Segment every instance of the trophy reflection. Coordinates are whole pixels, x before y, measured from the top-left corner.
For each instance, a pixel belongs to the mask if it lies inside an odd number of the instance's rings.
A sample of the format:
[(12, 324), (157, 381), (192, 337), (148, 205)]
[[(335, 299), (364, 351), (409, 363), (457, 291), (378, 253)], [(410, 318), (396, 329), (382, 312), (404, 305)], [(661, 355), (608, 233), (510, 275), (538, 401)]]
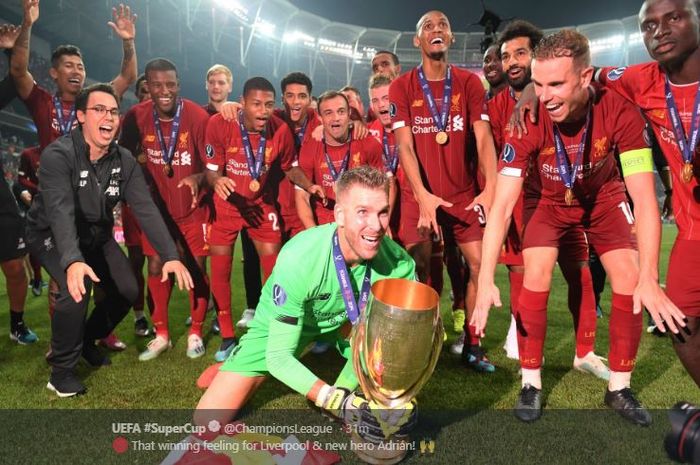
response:
[[(432, 288), (419, 282), (403, 279), (387, 279), (374, 282), (366, 309), (352, 333), (352, 356), (354, 369), (366, 399), (385, 409), (394, 409), (411, 402), (433, 373), (443, 342), (443, 330), (439, 310), (439, 296)], [(391, 434), (381, 442), (370, 441), (354, 431), (351, 440), (352, 449), (360, 459), (369, 463), (389, 465), (401, 461), (411, 448), (407, 436)]]

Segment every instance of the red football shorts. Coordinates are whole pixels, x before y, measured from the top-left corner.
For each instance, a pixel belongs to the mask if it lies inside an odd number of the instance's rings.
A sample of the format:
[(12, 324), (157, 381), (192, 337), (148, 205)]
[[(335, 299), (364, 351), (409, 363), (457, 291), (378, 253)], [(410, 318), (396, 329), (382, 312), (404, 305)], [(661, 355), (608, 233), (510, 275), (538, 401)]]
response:
[(280, 244), (281, 240), (280, 218), (276, 208), (260, 199), (237, 205), (222, 201), (217, 197), (215, 201), (216, 216), (212, 224), (208, 244), (226, 246), (234, 244), (237, 237), (241, 230), (246, 228), (251, 239), (259, 242)]
[[(174, 240), (181, 245), (187, 247), (193, 256), (197, 257), (208, 255), (208, 245), (206, 240), (209, 224), (189, 218), (184, 221), (176, 222), (177, 230), (170, 232)], [(157, 253), (148, 240), (145, 234), (142, 234), (142, 241), (143, 253), (147, 256), (156, 256)]]
[[(590, 207), (574, 206), (567, 207), (556, 205), (529, 204), (526, 200), (523, 214), (524, 232), (522, 236), (523, 244), (522, 248), (539, 247), (559, 247), (564, 236), (571, 230), (583, 228), (589, 243), (601, 256), (607, 252), (619, 249), (637, 249), (634, 227), (634, 219), (629, 205), (626, 200), (613, 200), (597, 203)], [(575, 236), (572, 241), (579, 242)]]
[[(452, 207), (448, 208), (441, 207), (437, 211), (437, 221), (441, 229), (444, 241), (448, 243), (462, 244), (481, 240), (483, 236), (483, 231), (485, 224), (485, 214), (481, 206), (477, 206), (469, 210), (465, 209), (471, 202), (471, 201), (454, 202)], [(406, 194), (402, 191), (400, 208), (401, 214), (399, 232), (399, 237), (404, 244), (414, 244), (431, 240), (431, 231), (419, 231), (417, 227), (420, 216), (418, 204), (412, 194)]]
[(669, 266), (666, 281), (666, 293), (673, 303), (687, 316), (696, 317), (700, 317), (700, 282), (695, 275), (700, 266), (700, 241), (694, 240), (690, 240), (676, 239), (669, 258)]

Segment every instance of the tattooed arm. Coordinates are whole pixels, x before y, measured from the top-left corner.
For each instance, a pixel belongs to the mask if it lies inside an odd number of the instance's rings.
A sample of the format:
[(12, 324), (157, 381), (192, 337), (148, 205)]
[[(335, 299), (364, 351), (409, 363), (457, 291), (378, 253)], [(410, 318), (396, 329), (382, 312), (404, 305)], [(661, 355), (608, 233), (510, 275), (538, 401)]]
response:
[(30, 55), (30, 44), (31, 30), (33, 25), (39, 17), (39, 0), (23, 0), (24, 17), (21, 31), (15, 42), (10, 64), (10, 72), (15, 83), (15, 87), (20, 98), (25, 99), (29, 96), (34, 86), (34, 78), (30, 73), (28, 67)]
[(121, 69), (119, 75), (112, 81), (112, 85), (117, 93), (120, 97), (128, 90), (129, 86), (135, 82), (137, 78), (137, 62), (134, 37), (136, 33), (135, 24), (138, 15), (132, 14), (130, 7), (120, 4), (118, 9), (113, 7), (113, 21), (108, 23), (113, 30), (123, 41), (123, 56)]

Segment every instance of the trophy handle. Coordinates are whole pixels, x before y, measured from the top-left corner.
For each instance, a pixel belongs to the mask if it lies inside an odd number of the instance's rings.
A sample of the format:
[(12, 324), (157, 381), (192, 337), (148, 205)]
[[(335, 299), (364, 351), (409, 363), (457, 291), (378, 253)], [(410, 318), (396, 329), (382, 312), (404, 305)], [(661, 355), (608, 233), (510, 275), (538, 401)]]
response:
[(372, 377), (367, 375), (362, 365), (365, 349), (365, 337), (366, 319), (364, 313), (358, 323), (353, 329), (352, 340), (352, 357), (353, 367), (362, 391), (368, 400), (372, 400), (388, 408), (393, 408), (410, 402), (417, 394), (434, 371), (442, 347), (444, 336), (444, 330), (438, 308), (436, 309), (437, 317), (437, 323), (430, 356), (425, 371), (415, 383), (404, 390), (403, 394), (392, 396), (385, 394), (380, 386), (376, 384)]

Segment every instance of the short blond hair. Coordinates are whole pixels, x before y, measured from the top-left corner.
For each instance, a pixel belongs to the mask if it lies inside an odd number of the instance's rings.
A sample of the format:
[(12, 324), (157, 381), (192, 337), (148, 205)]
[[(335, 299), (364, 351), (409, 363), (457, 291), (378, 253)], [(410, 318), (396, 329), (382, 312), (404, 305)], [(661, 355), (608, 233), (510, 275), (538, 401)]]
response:
[(392, 81), (391, 77), (378, 73), (370, 77), (368, 86), (369, 90), (389, 85), (390, 85)]
[(221, 73), (225, 75), (227, 79), (229, 84), (232, 84), (232, 73), (230, 69), (226, 66), (221, 64), (216, 64), (209, 68), (206, 74), (206, 80), (208, 81), (209, 77), (214, 74), (218, 74)]

